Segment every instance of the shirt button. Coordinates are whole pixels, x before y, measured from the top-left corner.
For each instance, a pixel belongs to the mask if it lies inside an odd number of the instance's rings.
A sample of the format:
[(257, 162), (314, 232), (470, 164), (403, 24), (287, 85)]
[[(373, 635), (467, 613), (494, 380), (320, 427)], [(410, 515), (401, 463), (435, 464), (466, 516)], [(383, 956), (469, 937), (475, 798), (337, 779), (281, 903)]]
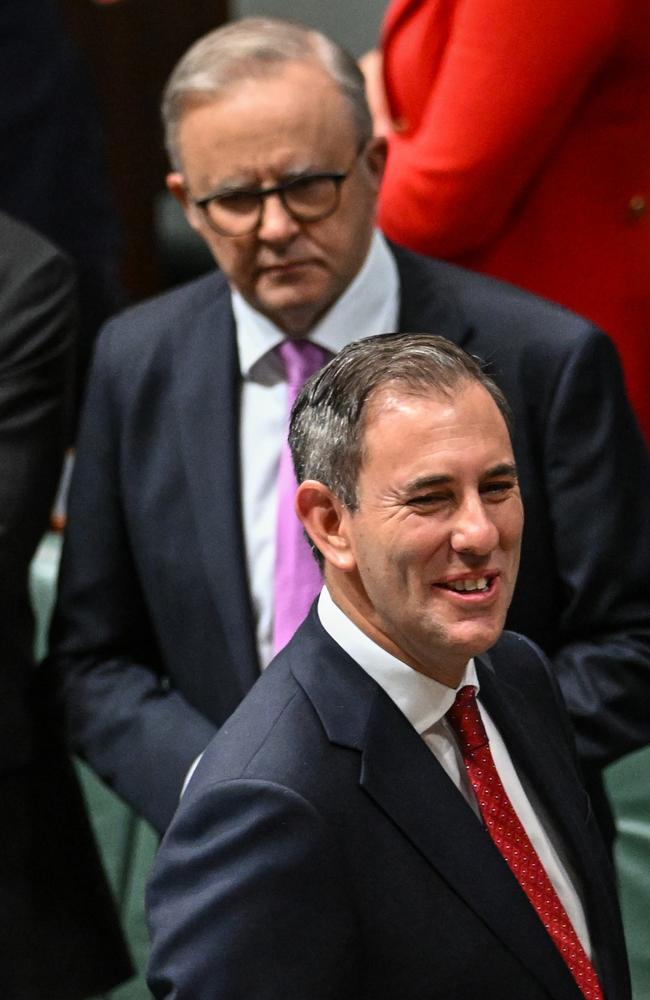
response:
[(644, 215), (647, 209), (647, 202), (645, 196), (638, 194), (631, 197), (628, 206), (628, 217), (630, 221), (636, 222)]

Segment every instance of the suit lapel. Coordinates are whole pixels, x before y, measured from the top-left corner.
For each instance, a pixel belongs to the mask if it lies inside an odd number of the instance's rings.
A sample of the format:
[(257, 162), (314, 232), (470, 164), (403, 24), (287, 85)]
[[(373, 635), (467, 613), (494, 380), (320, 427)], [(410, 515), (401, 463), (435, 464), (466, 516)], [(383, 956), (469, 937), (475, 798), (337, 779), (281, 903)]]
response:
[(239, 450), (239, 373), (234, 326), (227, 284), (215, 282), (215, 292), (195, 316), (193, 326), (174, 359), (174, 391), (184, 467), (208, 585), (214, 599), (215, 610), (227, 639), (231, 659), (239, 672), (244, 694), (259, 675), (253, 618), (247, 584), (240, 499)]
[(404, 719), (398, 730), (395, 722), (396, 708), (381, 691), (375, 701), (367, 732), (360, 783), (383, 810), (389, 814), (442, 878), (490, 928), (506, 947), (538, 978), (553, 997), (566, 998), (579, 996), (570, 974), (514, 877), (483, 826), (410, 724)]
[(576, 795), (576, 782), (573, 769), (555, 742), (550, 740), (538, 714), (531, 714), (526, 707), (526, 700), (519, 689), (498, 676), (487, 665), (479, 663), (478, 668), (481, 690), (481, 699), (499, 729), (518, 772), (526, 778), (560, 838), (567, 860), (578, 878), (585, 907), (594, 953), (600, 960), (600, 974), (606, 995), (610, 995), (608, 985), (618, 982), (624, 973), (614, 967), (612, 956), (625, 954), (623, 942), (614, 941), (619, 935), (616, 913), (618, 904), (612, 889), (613, 881), (605, 877), (611, 864), (600, 838), (592, 833), (596, 825), (586, 823), (589, 808), (587, 794)]
[(576, 799), (574, 774), (553, 742), (542, 727), (536, 714), (527, 711), (526, 701), (519, 689), (499, 678), (484, 664), (479, 662), (477, 666), (480, 683), (481, 699), (498, 728), (518, 771), (525, 775), (560, 836), (571, 863), (585, 885), (589, 880), (589, 873), (583, 870), (584, 853), (579, 847), (583, 835), (587, 797)]
[[(441, 877), (490, 928), (508, 950), (520, 960), (557, 1000), (579, 1000), (581, 995), (566, 966), (515, 879), (482, 824), (411, 725), (379, 686), (332, 641), (313, 614), (300, 631), (301, 657), (291, 668), (319, 715), (329, 739), (335, 744), (355, 748), (362, 754), (359, 784)], [(306, 634), (311, 633), (312, 645), (304, 646)]]
[(392, 243), (391, 248), (397, 264), (400, 281), (399, 331), (413, 333), (424, 332), (440, 335), (463, 347), (471, 336), (472, 330), (465, 318), (456, 296), (447, 286), (445, 279), (445, 265), (414, 254)]

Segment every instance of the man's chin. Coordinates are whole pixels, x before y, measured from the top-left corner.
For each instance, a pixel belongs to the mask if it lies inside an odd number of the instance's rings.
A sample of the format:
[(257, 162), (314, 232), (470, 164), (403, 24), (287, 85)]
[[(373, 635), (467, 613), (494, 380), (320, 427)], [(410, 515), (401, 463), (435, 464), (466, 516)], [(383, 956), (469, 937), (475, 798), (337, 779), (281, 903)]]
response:
[(452, 631), (451, 639), (458, 649), (462, 648), (468, 660), (472, 657), (482, 654), (495, 644), (503, 629), (503, 622), (483, 622), (479, 625), (475, 624), (465, 624)]
[(254, 307), (287, 333), (299, 336), (308, 333), (329, 306), (329, 301), (321, 289), (308, 290), (288, 285), (276, 286), (272, 285), (258, 288), (257, 300)]

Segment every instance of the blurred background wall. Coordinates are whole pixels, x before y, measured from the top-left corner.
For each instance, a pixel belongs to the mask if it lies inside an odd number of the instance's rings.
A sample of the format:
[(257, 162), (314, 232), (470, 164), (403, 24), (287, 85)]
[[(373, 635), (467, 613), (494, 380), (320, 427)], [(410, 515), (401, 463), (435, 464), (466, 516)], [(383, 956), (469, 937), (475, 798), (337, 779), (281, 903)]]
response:
[(361, 55), (376, 43), (382, 13), (386, 6), (386, 0), (357, 0), (351, 4), (348, 0), (296, 0), (292, 3), (285, 0), (231, 0), (230, 6), (231, 18), (261, 14), (295, 19), (321, 30), (332, 37), (355, 55)]

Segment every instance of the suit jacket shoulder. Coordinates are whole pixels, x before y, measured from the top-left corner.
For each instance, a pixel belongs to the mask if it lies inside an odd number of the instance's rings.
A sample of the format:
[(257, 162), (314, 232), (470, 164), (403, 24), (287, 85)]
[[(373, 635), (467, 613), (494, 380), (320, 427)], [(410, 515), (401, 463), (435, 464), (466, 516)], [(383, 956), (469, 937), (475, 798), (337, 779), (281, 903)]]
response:
[(594, 335), (604, 336), (593, 323), (561, 305), (507, 282), (439, 259), (426, 257), (393, 243), (391, 248), (397, 262), (403, 293), (403, 309), (407, 316), (428, 302), (430, 306), (438, 298), (443, 297), (448, 308), (455, 307), (464, 326), (481, 329), (485, 323), (493, 332), (501, 331), (497, 338), (510, 340), (512, 348), (517, 348), (508, 329), (501, 328), (501, 320), (507, 316), (511, 324), (519, 312), (521, 319), (517, 328), (527, 341), (548, 345), (555, 351), (563, 349), (562, 344), (569, 350), (584, 338)]
[(215, 336), (222, 334), (232, 323), (228, 286), (221, 273), (216, 271), (186, 284), (128, 308), (109, 321), (100, 333), (97, 350), (101, 365), (108, 365), (114, 378), (117, 372), (145, 373), (152, 365), (157, 375), (165, 375), (170, 352), (182, 350), (191, 355), (196, 336), (207, 324)]

